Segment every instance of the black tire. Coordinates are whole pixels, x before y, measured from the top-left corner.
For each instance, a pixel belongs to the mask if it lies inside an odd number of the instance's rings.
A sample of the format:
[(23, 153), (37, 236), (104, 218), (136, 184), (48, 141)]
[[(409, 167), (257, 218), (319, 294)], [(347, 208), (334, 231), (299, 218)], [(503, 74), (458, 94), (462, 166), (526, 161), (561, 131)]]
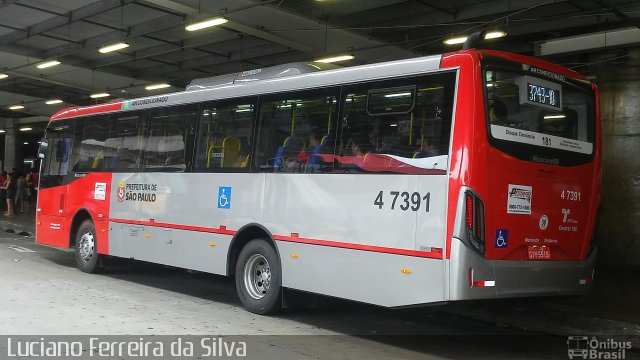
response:
[(281, 300), (281, 266), (275, 249), (263, 239), (255, 239), (246, 244), (241, 250), (236, 264), (235, 273), (236, 290), (243, 305), (250, 312), (262, 315), (275, 313), (281, 310), (282, 305)]
[(100, 257), (97, 251), (97, 237), (94, 224), (91, 220), (84, 220), (79, 227), (76, 234), (75, 245), (75, 254), (77, 266), (81, 271), (88, 273), (96, 273), (100, 271)]

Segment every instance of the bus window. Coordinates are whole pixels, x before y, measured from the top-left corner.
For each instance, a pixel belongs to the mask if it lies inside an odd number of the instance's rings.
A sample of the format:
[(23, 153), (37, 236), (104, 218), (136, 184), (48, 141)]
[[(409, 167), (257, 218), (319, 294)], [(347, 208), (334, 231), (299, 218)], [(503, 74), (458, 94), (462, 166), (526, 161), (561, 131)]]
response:
[(105, 154), (103, 162), (103, 169), (108, 169), (112, 171), (137, 171), (141, 164), (142, 152), (144, 148), (144, 139), (145, 121), (143, 113), (138, 114), (114, 115), (110, 117), (110, 126), (105, 143)]
[(500, 150), (523, 160), (533, 161), (537, 158), (551, 159), (555, 164), (568, 166), (581, 164), (591, 161), (594, 147), (595, 121), (594, 103), (592, 95), (573, 85), (549, 80), (527, 74), (488, 68), (485, 72), (485, 79), (487, 118), (492, 144)]
[(60, 124), (60, 125), (48, 130), (45, 135), (49, 142), (49, 153), (45, 158), (46, 162), (44, 168), (44, 174), (49, 175), (67, 175), (69, 170), (69, 162), (70, 162), (73, 145), (73, 136), (71, 124)]
[(255, 108), (254, 101), (250, 99), (243, 99), (221, 102), (208, 103), (202, 106), (200, 110), (198, 143), (197, 147), (195, 169), (199, 171), (248, 171), (251, 153), (251, 139), (254, 120)]
[(155, 171), (185, 171), (190, 164), (190, 159), (192, 151), (191, 143), (193, 142), (195, 120), (197, 116), (197, 106), (191, 105), (179, 107), (154, 109), (150, 111), (149, 129), (144, 156), (145, 169)]
[(453, 104), (455, 77), (454, 73), (442, 73), (419, 78), (375, 82), (347, 87), (343, 98), (342, 129), (337, 158), (340, 171), (356, 172), (423, 174), (440, 174), (445, 171), (448, 163), (448, 154)]
[(76, 123), (76, 128), (74, 140), (74, 149), (72, 157), (73, 164), (72, 169), (75, 172), (79, 172), (100, 171), (102, 167), (102, 163), (104, 158), (104, 147), (107, 129), (107, 116), (99, 116), (81, 120)]
[(286, 173), (308, 173), (333, 171), (333, 157), (335, 142), (335, 122), (337, 109), (338, 89), (323, 89), (294, 93), (280, 94), (268, 97), (261, 101), (261, 116), (256, 157), (256, 162), (260, 171)]

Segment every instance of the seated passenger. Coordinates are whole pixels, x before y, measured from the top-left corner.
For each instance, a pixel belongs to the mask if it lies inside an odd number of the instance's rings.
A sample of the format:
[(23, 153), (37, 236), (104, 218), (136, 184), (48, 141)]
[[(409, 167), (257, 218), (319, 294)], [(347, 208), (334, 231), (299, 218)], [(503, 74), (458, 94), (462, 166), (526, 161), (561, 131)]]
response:
[(490, 123), (505, 123), (508, 119), (508, 111), (506, 106), (503, 101), (497, 98), (494, 98), (489, 108), (489, 117)]
[(439, 155), (439, 154), (434, 145), (430, 143), (427, 139), (428, 138), (424, 138), (422, 141), (421, 147), (415, 151), (414, 152), (412, 157), (415, 158), (422, 158), (435, 156)]
[(283, 147), (282, 152), (282, 161), (278, 169), (276, 169), (276, 172), (294, 173), (302, 172), (303, 163), (299, 159), (301, 154), (304, 150), (304, 145), (303, 141), (299, 138), (295, 137), (291, 137), (286, 142)]

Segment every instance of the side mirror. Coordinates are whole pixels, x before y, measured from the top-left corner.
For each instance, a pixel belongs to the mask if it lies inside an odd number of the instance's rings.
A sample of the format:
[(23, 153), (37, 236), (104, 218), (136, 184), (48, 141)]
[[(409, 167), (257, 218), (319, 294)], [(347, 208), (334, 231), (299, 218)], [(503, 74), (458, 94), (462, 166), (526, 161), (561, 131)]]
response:
[(40, 144), (37, 155), (39, 159), (44, 159), (46, 154), (48, 150), (49, 144), (48, 140), (44, 139), (40, 139)]

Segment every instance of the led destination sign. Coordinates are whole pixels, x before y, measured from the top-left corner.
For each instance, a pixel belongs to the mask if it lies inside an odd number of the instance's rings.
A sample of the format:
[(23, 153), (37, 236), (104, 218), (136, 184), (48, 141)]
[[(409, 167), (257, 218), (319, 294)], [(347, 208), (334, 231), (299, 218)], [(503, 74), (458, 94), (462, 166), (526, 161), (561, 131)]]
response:
[(561, 86), (560, 84), (534, 77), (525, 75), (516, 80), (516, 82), (520, 89), (519, 100), (519, 104), (525, 104), (557, 110), (562, 108), (562, 99)]
[(544, 105), (548, 105), (560, 109), (560, 91), (555, 89), (548, 88), (537, 84), (528, 83), (527, 86), (528, 97), (528, 101)]

